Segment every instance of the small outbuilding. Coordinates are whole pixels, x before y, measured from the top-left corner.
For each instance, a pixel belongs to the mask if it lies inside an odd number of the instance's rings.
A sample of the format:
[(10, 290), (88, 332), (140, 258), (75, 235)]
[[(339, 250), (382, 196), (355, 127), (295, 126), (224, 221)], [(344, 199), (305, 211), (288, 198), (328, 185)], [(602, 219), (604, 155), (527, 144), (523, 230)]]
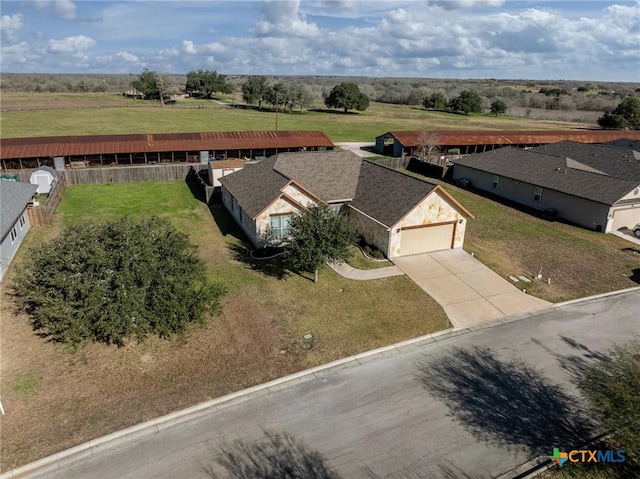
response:
[(41, 195), (48, 195), (52, 188), (54, 183), (57, 179), (57, 172), (52, 168), (48, 166), (42, 166), (32, 172), (30, 176), (30, 183), (37, 186), (36, 194)]

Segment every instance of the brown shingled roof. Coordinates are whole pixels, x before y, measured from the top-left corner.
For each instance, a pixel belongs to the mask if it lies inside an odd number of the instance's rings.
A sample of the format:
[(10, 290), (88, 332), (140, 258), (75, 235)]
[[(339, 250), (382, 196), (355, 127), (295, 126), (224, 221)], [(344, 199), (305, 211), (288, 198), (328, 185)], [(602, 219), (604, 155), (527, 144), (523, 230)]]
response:
[(323, 131), (244, 131), (242, 132), (216, 132), (153, 134), (105, 135), (46, 137), (24, 138), (10, 138), (2, 139), (2, 147), (0, 151), (0, 159), (25, 158), (38, 158), (60, 156), (70, 156), (125, 153), (214, 150), (259, 149), (317, 147), (334, 147), (333, 143)]
[[(623, 138), (631, 140), (640, 140), (640, 131), (592, 130), (529, 131), (464, 130), (442, 130), (429, 132), (439, 135), (439, 144), (444, 145), (456, 146), (477, 145), (493, 145), (497, 144), (505, 145), (540, 144), (554, 143), (567, 140), (584, 143), (601, 143), (613, 141)], [(388, 133), (392, 135), (405, 147), (415, 147), (419, 145), (419, 137), (422, 131), (392, 131)]]

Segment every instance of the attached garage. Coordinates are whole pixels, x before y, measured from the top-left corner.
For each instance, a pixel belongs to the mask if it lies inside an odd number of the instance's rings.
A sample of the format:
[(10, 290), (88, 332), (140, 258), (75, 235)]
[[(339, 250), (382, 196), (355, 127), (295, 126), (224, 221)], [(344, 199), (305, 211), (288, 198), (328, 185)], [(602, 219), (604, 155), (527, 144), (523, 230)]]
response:
[(473, 218), (472, 214), (443, 189), (439, 186), (371, 162), (364, 161), (362, 168), (355, 200), (349, 206), (349, 214), (359, 233), (367, 243), (374, 245), (389, 258), (463, 247), (467, 218)]
[(450, 249), (454, 246), (456, 222), (442, 223), (422, 226), (406, 227), (401, 229), (400, 236), (400, 244), (398, 256), (403, 256), (429, 252)]
[(610, 221), (610, 231), (617, 231), (621, 228), (627, 228), (631, 229), (636, 225), (640, 223), (640, 203), (633, 205), (629, 205), (625, 207), (617, 207), (611, 208), (610, 212), (613, 216)]

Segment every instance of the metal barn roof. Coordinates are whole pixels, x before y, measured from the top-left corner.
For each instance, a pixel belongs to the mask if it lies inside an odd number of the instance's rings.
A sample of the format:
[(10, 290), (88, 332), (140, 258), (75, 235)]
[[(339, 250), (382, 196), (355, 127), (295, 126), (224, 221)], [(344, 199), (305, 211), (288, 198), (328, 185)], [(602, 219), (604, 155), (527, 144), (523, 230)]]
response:
[[(583, 143), (603, 143), (621, 139), (640, 140), (640, 131), (598, 130), (517, 131), (474, 130), (427, 130), (431, 134), (438, 135), (438, 143), (442, 145), (458, 146), (475, 145), (516, 145), (553, 143), (568, 140)], [(424, 131), (392, 131), (382, 136), (391, 134), (405, 147), (415, 147), (420, 144), (419, 137)]]
[(218, 132), (151, 134), (109, 135), (43, 137), (25, 138), (3, 138), (0, 150), (0, 159), (27, 158), (39, 158), (61, 156), (74, 156), (106, 154), (181, 151), (259, 149), (315, 147), (334, 147), (333, 143), (323, 131), (245, 131), (241, 132)]

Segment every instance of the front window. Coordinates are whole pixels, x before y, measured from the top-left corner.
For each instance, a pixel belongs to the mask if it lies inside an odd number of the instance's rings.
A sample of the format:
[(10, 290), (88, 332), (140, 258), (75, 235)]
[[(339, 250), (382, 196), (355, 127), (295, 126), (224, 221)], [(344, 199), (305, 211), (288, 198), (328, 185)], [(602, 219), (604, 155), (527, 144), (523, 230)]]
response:
[(543, 192), (542, 188), (538, 187), (535, 187), (534, 190), (533, 201), (536, 202), (540, 203), (541, 201), (542, 196)]
[(26, 223), (25, 217), (23, 212), (23, 214), (19, 220), (20, 228), (23, 229)]
[(15, 225), (10, 232), (11, 243), (13, 244), (15, 241), (17, 237), (17, 231)]
[(279, 215), (277, 216), (272, 216), (270, 219), (270, 223), (271, 237), (279, 239), (287, 238), (290, 234), (290, 226), (292, 215)]
[(497, 175), (493, 175), (492, 180), (492, 188), (497, 190), (499, 187), (499, 183), (500, 177)]

